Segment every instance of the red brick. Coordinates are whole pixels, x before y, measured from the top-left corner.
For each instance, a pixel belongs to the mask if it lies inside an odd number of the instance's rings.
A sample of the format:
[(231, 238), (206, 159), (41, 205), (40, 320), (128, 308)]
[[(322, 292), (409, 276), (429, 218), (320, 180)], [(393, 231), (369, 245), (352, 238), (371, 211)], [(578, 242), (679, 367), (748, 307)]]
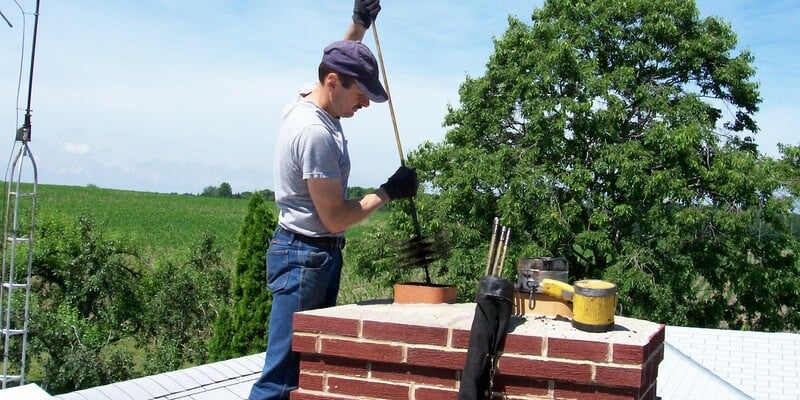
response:
[(558, 358), (576, 360), (586, 360), (600, 362), (606, 362), (609, 358), (609, 344), (604, 342), (599, 342), (553, 338), (547, 339), (547, 358)]
[(456, 371), (452, 369), (417, 366), (405, 364), (396, 364), (373, 362), (371, 369), (371, 377), (378, 379), (406, 383), (413, 383), (425, 385), (431, 385), (455, 387), (457, 375)]
[(410, 343), (431, 345), (446, 346), (448, 338), (448, 329), (446, 328), (411, 325), (370, 321), (364, 321), (362, 328), (362, 337), (366, 339), (386, 340), (399, 341), (405, 343)]
[(328, 377), (328, 392), (332, 394), (339, 394), (357, 396), (360, 398), (376, 398), (388, 400), (406, 400), (410, 398), (410, 387), (407, 385), (396, 384), (358, 379), (351, 379), (339, 377)]
[(452, 338), (451, 347), (455, 348), (466, 349), (469, 347), (469, 342), (471, 334), (471, 331), (467, 330), (454, 329), (452, 332)]
[(642, 369), (638, 368), (626, 368), (604, 365), (596, 365), (595, 379), (594, 382), (603, 386), (626, 387), (638, 389), (644, 387), (644, 373)]
[[(320, 317), (301, 313), (296, 315), (293, 346), (301, 350), (301, 389), (292, 392), (291, 400), (351, 399), (366, 398), (407, 400), (411, 398), (433, 400), (455, 399), (459, 383), (458, 378), (466, 357), (471, 331), (454, 329), (448, 343), (448, 328), (368, 321), (349, 318)], [(551, 339), (509, 332), (501, 343), (502, 354), (494, 385), (495, 398), (504, 395), (509, 398), (526, 397), (591, 400), (656, 400), (656, 383), (658, 367), (664, 356), (664, 326), (653, 325), (648, 328), (651, 337), (639, 344), (607, 344), (603, 339), (571, 340), (560, 337)]]
[(467, 352), (462, 351), (448, 351), (444, 348), (439, 349), (416, 347), (409, 347), (407, 350), (406, 363), (413, 365), (456, 369), (461, 370), (465, 364)]
[(529, 336), (509, 333), (501, 343), (500, 350), (506, 353), (510, 353), (526, 355), (532, 355), (537, 356), (542, 355), (543, 341), (542, 337), (534, 336)]
[(495, 376), (494, 392), (499, 393), (503, 393), (509, 396), (534, 396), (545, 397), (549, 395), (550, 387), (550, 381), (546, 380), (539, 380), (526, 377), (504, 375), (501, 373)]
[(345, 375), (361, 377), (366, 377), (368, 374), (368, 361), (364, 360), (351, 359), (338, 357), (301, 354), (300, 359), (300, 370), (304, 372), (315, 372), (334, 373), (340, 375)]
[(645, 386), (651, 383), (656, 381), (658, 372), (658, 368), (660, 363), (663, 359), (664, 349), (663, 344), (662, 347), (654, 353), (652, 354), (650, 358), (645, 364), (642, 368), (645, 374), (644, 381), (643, 381)]
[(582, 382), (587, 383), (591, 382), (592, 370), (592, 366), (587, 363), (572, 363), (556, 361), (549, 359), (546, 360), (517, 357), (510, 357), (505, 355), (499, 359), (498, 367), (502, 374), (544, 379), (551, 379), (559, 381), (563, 381)]
[(317, 336), (306, 336), (292, 335), (292, 350), (296, 352), (305, 353), (317, 353), (316, 347), (317, 341)]
[(642, 364), (645, 360), (644, 346), (612, 343), (612, 354), (611, 361), (618, 364)]
[(454, 389), (433, 388), (427, 387), (418, 387), (413, 389), (414, 395), (414, 399), (429, 400), (452, 400), (456, 398), (458, 392)]
[(554, 397), (557, 399), (597, 400), (638, 400), (638, 391), (630, 388), (613, 388), (598, 386), (581, 385), (569, 383), (562, 383), (556, 382), (554, 389)]
[(634, 364), (642, 364), (650, 358), (651, 354), (661, 349), (663, 358), (663, 350), (662, 346), (665, 338), (665, 326), (660, 324), (658, 331), (653, 334), (649, 337), (648, 342), (641, 345), (611, 344), (612, 348), (612, 356), (611, 361), (615, 363)]
[(305, 314), (301, 313), (295, 313), (293, 319), (293, 331), (298, 332), (324, 334), (353, 337), (358, 337), (359, 331), (360, 321), (355, 319), (330, 317)]
[(321, 353), (325, 355), (339, 356), (347, 358), (354, 358), (374, 361), (395, 362), (399, 363), (402, 362), (403, 352), (403, 348), (400, 346), (377, 343), (361, 342), (355, 341), (323, 338), (321, 341)]
[(656, 363), (657, 364), (663, 361), (664, 355), (664, 347), (663, 342), (651, 355), (650, 360), (649, 358), (648, 362), (652, 361)]
[(354, 400), (358, 397), (348, 396), (332, 396), (331, 394), (327, 393), (313, 391), (309, 391), (302, 389), (298, 389), (290, 392), (290, 399), (293, 400)]
[(324, 378), (322, 375), (305, 373), (306, 372), (301, 372), (299, 378), (299, 387), (307, 390), (318, 391), (324, 391)]
[(665, 325), (662, 324), (657, 331), (650, 336), (648, 342), (645, 346), (645, 354), (649, 354), (657, 350), (662, 344), (665, 340)]

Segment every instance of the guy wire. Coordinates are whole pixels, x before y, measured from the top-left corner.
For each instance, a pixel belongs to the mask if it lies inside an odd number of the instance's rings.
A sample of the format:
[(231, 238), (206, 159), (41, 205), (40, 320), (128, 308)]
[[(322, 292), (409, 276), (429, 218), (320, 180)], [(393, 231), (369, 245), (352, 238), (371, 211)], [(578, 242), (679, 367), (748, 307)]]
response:
[[(18, 79), (15, 104), (16, 117), (14, 131), (20, 126), (20, 111), (22, 111), (20, 104), (21, 87), (23, 79), (23, 73), (25, 64), (25, 54), (27, 30), (26, 15), (31, 13), (26, 12), (18, 0), (12, 0), (18, 7), (22, 16), (22, 31), (20, 49), (20, 55)], [(17, 139), (15, 140), (10, 152), (4, 177), (8, 178), (9, 171), (15, 152)], [(3, 14), (3, 19), (5, 19), (9, 26), (13, 28), (13, 26)], [(5, 191), (8, 180), (6, 180), (3, 190)]]
[(25, 56), (26, 38), (27, 32), (26, 15), (28, 14), (17, 0), (13, 0), (19, 9), (22, 16), (22, 30), (20, 50), (20, 54), (19, 69), (17, 90), (16, 97), (16, 121), (15, 130), (20, 124), (20, 112), (21, 110), (20, 101), (21, 88), (24, 68)]

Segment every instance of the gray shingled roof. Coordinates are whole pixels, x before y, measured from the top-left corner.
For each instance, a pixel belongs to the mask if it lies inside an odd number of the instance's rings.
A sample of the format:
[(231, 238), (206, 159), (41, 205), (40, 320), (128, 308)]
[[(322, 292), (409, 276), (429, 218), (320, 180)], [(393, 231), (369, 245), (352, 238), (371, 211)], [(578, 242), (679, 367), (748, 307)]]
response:
[(48, 400), (53, 398), (36, 384), (26, 384), (21, 386), (12, 386), (2, 390), (0, 390), (0, 400)]
[[(800, 334), (733, 331), (667, 326), (664, 359), (659, 367), (657, 395), (663, 400), (703, 399), (708, 400), (746, 399), (767, 400), (800, 400)], [(56, 396), (59, 400), (243, 400), (247, 398), (252, 383), (258, 376), (262, 368), (264, 353), (136, 379)]]
[[(679, 352), (742, 392), (758, 400), (800, 400), (800, 335), (793, 333), (774, 333), (666, 326), (666, 341)], [(669, 363), (662, 363), (659, 369), (658, 383), (659, 395), (663, 387), (675, 386), (677, 378), (669, 376)], [(685, 398), (713, 399), (714, 397), (700, 395)], [(738, 397), (716, 397), (718, 398), (740, 398)]]
[(152, 400), (160, 399), (171, 400), (209, 400), (246, 399), (249, 394), (253, 381), (259, 376), (263, 365), (264, 353), (253, 355), (135, 379), (59, 395), (52, 398), (63, 400)]

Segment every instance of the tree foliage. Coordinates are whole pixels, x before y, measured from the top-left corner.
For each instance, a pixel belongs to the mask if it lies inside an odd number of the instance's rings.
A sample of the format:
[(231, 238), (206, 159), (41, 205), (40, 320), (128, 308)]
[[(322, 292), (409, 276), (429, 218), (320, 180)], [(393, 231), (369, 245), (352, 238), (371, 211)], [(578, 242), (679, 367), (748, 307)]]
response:
[(220, 250), (212, 236), (207, 235), (184, 260), (158, 260), (151, 264), (145, 262), (134, 248), (124, 242), (108, 238), (103, 226), (82, 217), (73, 223), (61, 221), (41, 221), (37, 234), (37, 244), (33, 261), (34, 286), (31, 299), (29, 356), (42, 370), (42, 385), (51, 395), (98, 386), (147, 374), (164, 372), (208, 361), (207, 345), (218, 306), (229, 291), (228, 273), (222, 262)]
[(218, 187), (214, 186), (209, 186), (204, 188), (200, 195), (210, 197), (216, 197), (229, 198), (234, 197), (231, 185), (227, 182), (222, 182)]
[(209, 346), (212, 359), (221, 360), (255, 353), (263, 351), (266, 343), (268, 318), (271, 307), (271, 295), (266, 287), (266, 251), (271, 234), (277, 223), (275, 215), (259, 193), (254, 193), (250, 199), (246, 216), (239, 237), (239, 245), (232, 282), (230, 301), (220, 312), (214, 326), (214, 335)]
[(796, 198), (800, 198), (800, 146), (780, 145), (779, 149), (783, 156), (783, 157), (780, 161), (780, 166), (782, 169), (782, 185), (788, 190), (790, 194)]
[(146, 311), (142, 316), (142, 327), (137, 335), (148, 356), (142, 368), (146, 373), (151, 374), (179, 369), (187, 364), (202, 364), (208, 361), (207, 343), (212, 335), (213, 322), (217, 315), (218, 304), (223, 304), (229, 287), (228, 274), (221, 260), (221, 249), (216, 245), (214, 236), (206, 235), (185, 263), (166, 260), (157, 263), (141, 284)]
[(31, 317), (31, 350), (41, 362), (44, 376), (44, 385), (50, 393), (59, 393), (91, 387), (132, 377), (134, 364), (131, 356), (120, 350), (119, 344), (140, 326), (139, 319), (143, 309), (138, 290), (140, 269), (135, 250), (122, 243), (104, 238), (103, 230), (87, 219), (81, 218), (74, 224), (62, 224), (46, 220), (39, 229), (37, 245), (33, 262), (33, 272), (36, 277)]
[[(618, 284), (622, 314), (677, 325), (795, 331), (800, 323), (796, 307), (800, 302), (797, 240), (789, 229), (791, 199), (777, 195), (783, 184), (777, 161), (759, 154), (752, 137), (759, 130), (753, 117), (761, 101), (749, 51), (736, 52), (736, 37), (728, 23), (713, 17), (701, 19), (693, 0), (645, 1), (549, 0), (532, 14), (532, 26), (510, 17), (508, 30), (497, 40), (484, 77), (468, 77), (460, 89), (460, 107), (450, 107), (444, 123), (451, 128), (442, 143), (425, 143), (408, 158), (436, 193), (417, 202), (426, 232), (447, 232), (451, 255), (438, 263), (440, 279), (458, 284), (462, 299), (469, 299), (485, 262), (493, 216), (497, 216), (513, 230), (508, 260), (534, 256), (566, 256), (572, 278), (600, 277)], [(397, 277), (389, 244), (409, 234), (408, 217), (395, 214), (389, 219), (391, 230), (372, 233), (374, 248), (366, 248), (358, 267), (367, 272), (369, 262), (386, 276)], [(516, 273), (514, 268), (505, 268), (509, 277)]]

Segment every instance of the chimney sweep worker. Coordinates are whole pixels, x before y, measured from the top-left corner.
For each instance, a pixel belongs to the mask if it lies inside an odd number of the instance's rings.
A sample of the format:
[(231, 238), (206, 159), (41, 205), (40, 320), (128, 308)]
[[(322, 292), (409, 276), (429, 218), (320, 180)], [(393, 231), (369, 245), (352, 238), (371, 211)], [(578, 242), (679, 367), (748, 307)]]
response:
[(288, 399), (291, 391), (297, 388), (299, 377), (299, 355), (291, 351), (292, 321), (294, 312), (335, 306), (339, 290), (345, 230), (363, 220), (388, 201), (416, 196), (418, 186), (417, 175), (413, 169), (402, 166), (376, 191), (356, 199), (347, 199), (346, 192), (351, 165), (341, 119), (351, 117), (371, 101), (379, 103), (387, 100), (387, 94), (379, 80), (378, 64), (371, 51), (360, 41), (381, 9), (379, 0), (355, 0), (353, 18), (343, 40), (334, 42), (324, 48), (318, 75), (319, 82), (301, 89), (298, 94), (284, 109), (276, 143), (274, 168), (275, 200), (280, 210), (278, 224), (267, 251), (267, 287), (273, 293), (266, 356), (262, 374), (252, 387), (248, 400), (267, 400)]

